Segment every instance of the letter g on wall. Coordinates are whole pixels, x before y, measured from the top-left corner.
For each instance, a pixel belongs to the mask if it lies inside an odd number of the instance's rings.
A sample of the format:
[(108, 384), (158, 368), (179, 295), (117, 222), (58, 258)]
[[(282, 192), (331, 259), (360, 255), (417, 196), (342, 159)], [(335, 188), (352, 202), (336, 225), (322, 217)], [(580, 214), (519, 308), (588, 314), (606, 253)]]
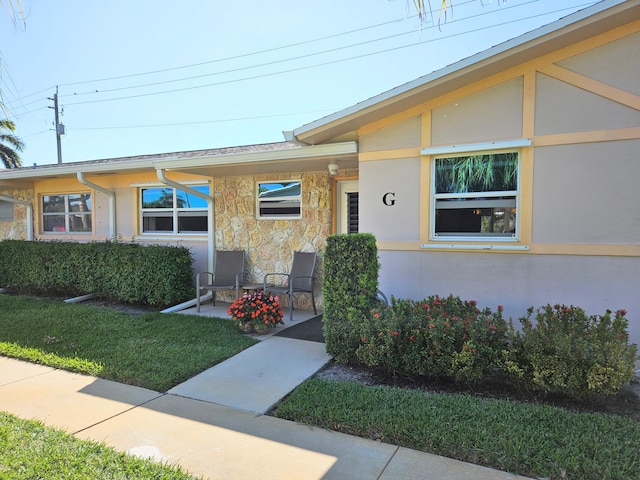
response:
[(395, 204), (395, 192), (388, 192), (383, 195), (382, 200), (384, 205), (389, 206), (394, 206)]

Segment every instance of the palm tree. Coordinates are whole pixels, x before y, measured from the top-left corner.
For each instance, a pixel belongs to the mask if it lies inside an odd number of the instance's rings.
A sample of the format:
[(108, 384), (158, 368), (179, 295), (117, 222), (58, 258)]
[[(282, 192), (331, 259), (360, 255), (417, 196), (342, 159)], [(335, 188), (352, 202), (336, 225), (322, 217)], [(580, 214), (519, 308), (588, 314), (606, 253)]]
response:
[(0, 120), (0, 159), (6, 168), (18, 168), (23, 165), (18, 152), (22, 151), (24, 147), (23, 142), (18, 137), (13, 134), (15, 130), (15, 124), (11, 121), (6, 119), (4, 120)]

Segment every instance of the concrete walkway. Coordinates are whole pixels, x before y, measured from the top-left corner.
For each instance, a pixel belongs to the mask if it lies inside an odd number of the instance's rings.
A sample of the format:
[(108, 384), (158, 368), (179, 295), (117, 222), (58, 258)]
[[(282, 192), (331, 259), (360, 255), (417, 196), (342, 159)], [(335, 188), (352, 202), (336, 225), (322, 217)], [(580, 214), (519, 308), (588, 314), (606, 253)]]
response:
[(80, 438), (103, 442), (117, 449), (136, 455), (179, 464), (194, 474), (209, 479), (346, 479), (503, 480), (524, 478), (491, 469), (391, 445), (329, 431), (263, 415), (275, 403), (323, 366), (329, 359), (323, 344), (269, 336), (256, 345), (165, 393), (157, 392), (7, 358), (0, 356), (0, 409), (22, 418), (40, 420), (48, 425), (66, 430)]

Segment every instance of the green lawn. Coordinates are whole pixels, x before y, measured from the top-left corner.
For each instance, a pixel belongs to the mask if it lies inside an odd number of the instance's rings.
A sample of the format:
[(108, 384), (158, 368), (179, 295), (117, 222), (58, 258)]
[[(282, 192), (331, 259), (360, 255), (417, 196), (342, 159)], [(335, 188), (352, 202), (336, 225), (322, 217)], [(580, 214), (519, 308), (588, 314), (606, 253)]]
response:
[(100, 443), (80, 440), (60, 430), (46, 427), (41, 422), (21, 420), (14, 416), (0, 412), (0, 478), (8, 480), (37, 479), (55, 480), (60, 479), (100, 479), (181, 480), (196, 479), (177, 466), (167, 465), (136, 458), (117, 451)]
[(163, 392), (254, 344), (256, 340), (241, 334), (233, 322), (223, 319), (176, 314), (153, 313), (134, 315), (107, 308), (24, 296), (0, 295), (0, 355), (17, 358)]
[(632, 420), (616, 416), (593, 413), (575, 413), (556, 407), (482, 398), (457, 394), (437, 394), (391, 387), (372, 387), (353, 382), (311, 379), (300, 386), (278, 406), (275, 413), (277, 417), (445, 456), (535, 478), (594, 480), (619, 480), (640, 479), (640, 424)]

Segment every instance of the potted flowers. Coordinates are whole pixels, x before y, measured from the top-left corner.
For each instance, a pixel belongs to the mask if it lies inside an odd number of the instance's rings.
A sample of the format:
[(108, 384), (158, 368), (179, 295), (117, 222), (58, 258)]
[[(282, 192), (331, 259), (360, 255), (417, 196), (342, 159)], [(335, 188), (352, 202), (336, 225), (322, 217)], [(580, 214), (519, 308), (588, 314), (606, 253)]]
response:
[(279, 324), (283, 324), (283, 312), (277, 296), (268, 295), (262, 291), (257, 291), (253, 293), (246, 293), (241, 297), (237, 298), (228, 309), (228, 313), (234, 321), (238, 322), (239, 328), (244, 332), (249, 334), (253, 329), (258, 333), (263, 334), (267, 332), (269, 328), (274, 328)]

